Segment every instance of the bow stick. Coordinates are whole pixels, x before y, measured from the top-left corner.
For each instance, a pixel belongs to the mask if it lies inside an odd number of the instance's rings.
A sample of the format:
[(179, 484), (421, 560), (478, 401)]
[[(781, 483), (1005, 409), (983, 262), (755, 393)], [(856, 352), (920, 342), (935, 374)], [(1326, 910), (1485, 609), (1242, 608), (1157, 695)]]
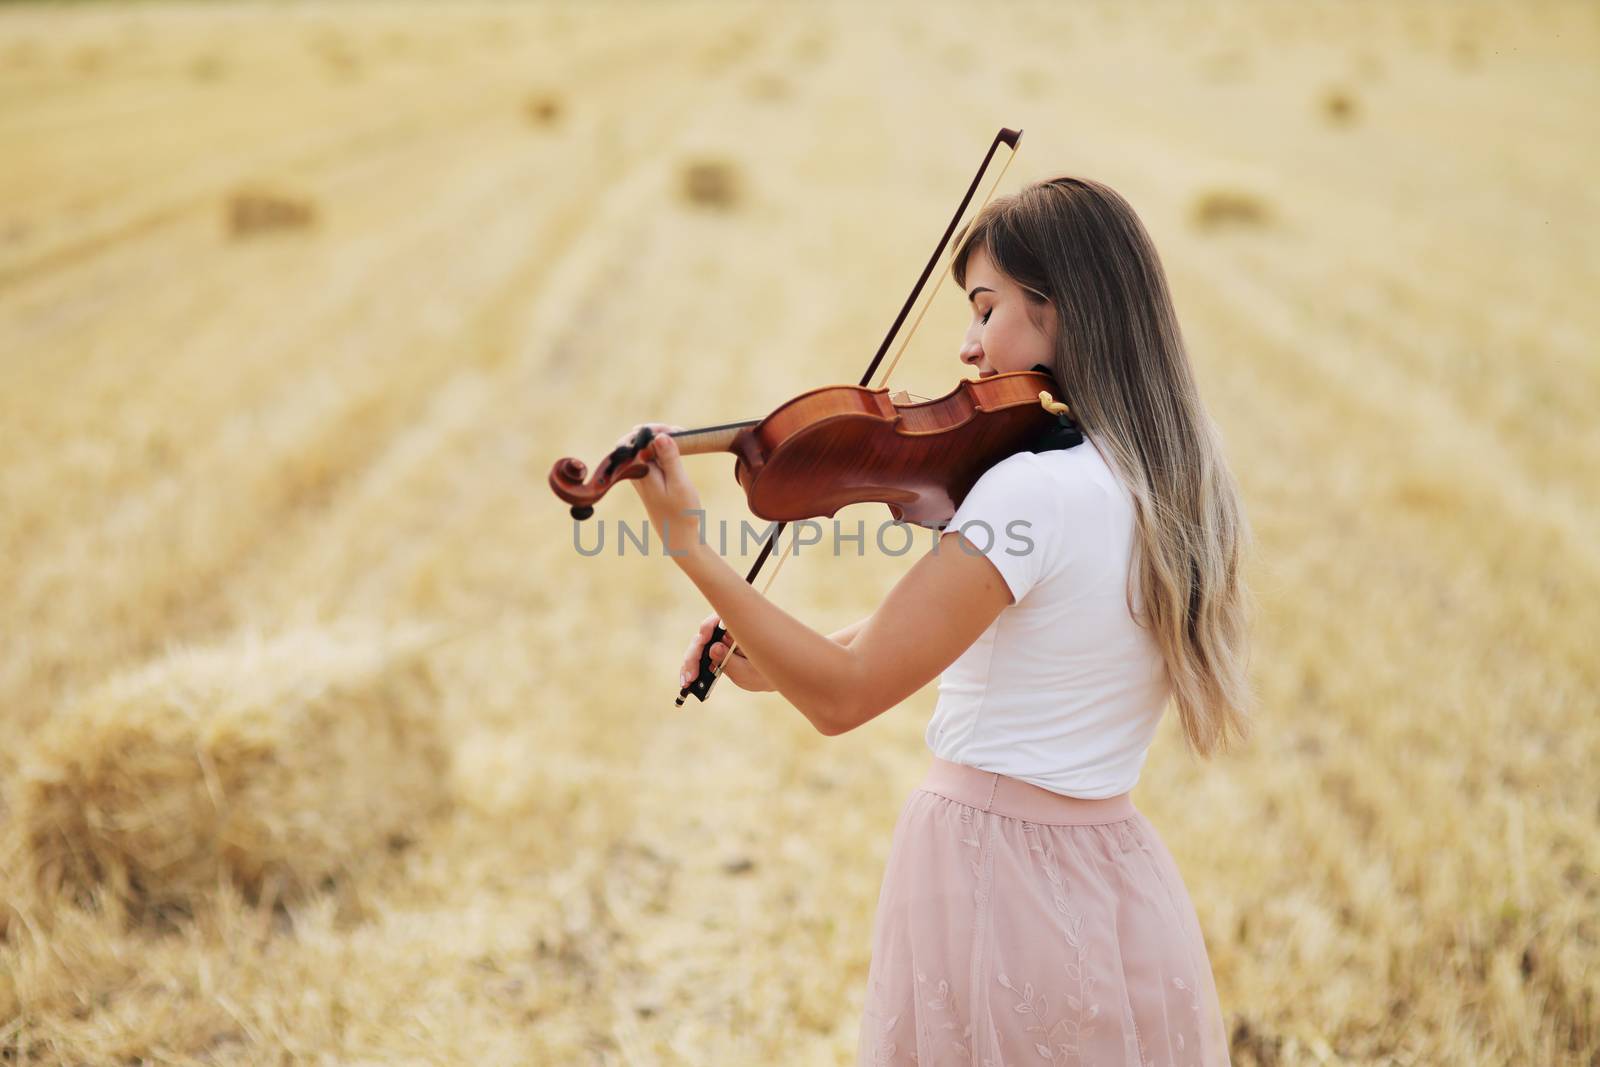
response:
[[(867, 386), (911, 310), (978, 187), (998, 148), (1003, 143), (1012, 150), (980, 206), (980, 211), (994, 193), (1016, 153), (1023, 131), (1002, 128), (997, 134), (951, 220), (903, 305), (858, 383), (862, 388)], [(682, 706), (690, 693), (704, 703), (721, 671), (712, 661), (709, 649), (727, 635), (726, 628), (719, 622), (702, 649), (697, 677), (681, 689), (675, 701), (676, 706)], [(942, 271), (939, 279), (885, 371), (878, 387), (883, 388), (916, 331), (945, 278)], [(778, 523), (747, 574), (746, 581), (752, 585), (788, 523)], [(779, 560), (762, 588), (763, 596), (794, 548), (792, 543)], [(731, 641), (723, 665), (735, 654), (737, 643)], [(635, 443), (642, 449), (647, 440)]]

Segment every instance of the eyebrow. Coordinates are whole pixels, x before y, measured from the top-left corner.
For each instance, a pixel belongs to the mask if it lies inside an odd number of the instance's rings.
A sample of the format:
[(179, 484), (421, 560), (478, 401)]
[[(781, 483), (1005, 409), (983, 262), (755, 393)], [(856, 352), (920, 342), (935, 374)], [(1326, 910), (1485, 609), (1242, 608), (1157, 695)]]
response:
[(977, 294), (981, 292), (995, 292), (995, 290), (981, 286), (975, 286), (968, 294), (969, 302), (972, 302)]

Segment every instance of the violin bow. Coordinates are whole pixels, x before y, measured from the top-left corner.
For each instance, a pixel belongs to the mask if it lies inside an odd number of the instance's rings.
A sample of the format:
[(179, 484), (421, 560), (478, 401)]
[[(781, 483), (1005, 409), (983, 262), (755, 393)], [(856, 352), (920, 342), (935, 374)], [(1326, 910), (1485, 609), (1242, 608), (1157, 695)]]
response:
[[(862, 387), (867, 387), (909, 314), (979, 186), (999, 147), (1003, 144), (1012, 150), (979, 207), (980, 211), (989, 202), (1015, 156), (1023, 131), (1002, 128), (997, 134), (928, 261), (858, 383)], [(721, 671), (712, 661), (709, 650), (726, 636), (726, 628), (719, 623), (702, 648), (697, 677), (681, 689), (674, 704), (681, 707), (691, 693), (704, 703)], [(944, 280), (942, 273), (885, 371), (879, 388), (884, 387), (915, 333)], [(766, 541), (746, 577), (747, 584), (753, 584), (788, 523), (780, 521)], [(793, 550), (792, 542), (762, 587), (763, 596)], [(734, 655), (738, 643), (730, 641), (723, 665)]]

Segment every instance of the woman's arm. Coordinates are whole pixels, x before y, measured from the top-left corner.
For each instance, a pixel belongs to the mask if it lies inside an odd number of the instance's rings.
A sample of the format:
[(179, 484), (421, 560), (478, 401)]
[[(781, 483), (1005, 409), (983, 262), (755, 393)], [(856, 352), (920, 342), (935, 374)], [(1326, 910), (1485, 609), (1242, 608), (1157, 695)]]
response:
[(651, 462), (644, 476), (630, 480), (645, 505), (667, 556), (685, 571), (739, 642), (750, 661), (820, 732), (831, 736), (849, 731), (879, 715), (932, 680), (976, 640), (1011, 601), (1011, 592), (996, 566), (957, 532), (949, 532), (906, 573), (846, 646), (809, 627), (766, 599), (710, 547), (703, 535), (700, 502), (666, 424), (651, 423), (658, 434), (639, 454)]
[(695, 545), (675, 560), (736, 636), (747, 658), (823, 735), (843, 734), (871, 720), (933, 680), (983, 633), (1012, 598), (995, 566), (955, 532), (950, 532), (898, 582), (872, 616), (839, 632), (853, 631), (845, 644), (809, 628), (760, 594), (708, 545)]
[[(742, 649), (737, 646), (737, 636), (730, 631), (725, 631), (725, 636), (710, 647), (713, 662), (720, 665), (720, 671), (741, 688), (755, 692), (770, 692), (775, 688), (749, 660)], [(715, 629), (721, 622), (720, 616), (714, 613), (707, 616), (686, 649), (680, 669), (680, 684), (686, 686), (696, 676), (705, 647)], [(828, 635), (830, 640), (847, 647), (868, 620), (862, 619)], [(734, 650), (732, 658), (725, 658), (731, 643)]]
[(845, 647), (850, 647), (856, 637), (871, 619), (869, 617), (857, 621), (828, 635), (831, 640)]

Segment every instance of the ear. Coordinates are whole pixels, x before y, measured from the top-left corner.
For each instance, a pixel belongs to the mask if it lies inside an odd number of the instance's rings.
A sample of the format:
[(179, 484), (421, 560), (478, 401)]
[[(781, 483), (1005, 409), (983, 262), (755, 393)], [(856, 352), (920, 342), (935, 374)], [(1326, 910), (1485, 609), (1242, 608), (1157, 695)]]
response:
[(1031, 323), (1037, 331), (1045, 335), (1053, 342), (1059, 329), (1058, 316), (1053, 306), (1047, 301), (1041, 304), (1031, 303), (1025, 306), (1026, 313)]

